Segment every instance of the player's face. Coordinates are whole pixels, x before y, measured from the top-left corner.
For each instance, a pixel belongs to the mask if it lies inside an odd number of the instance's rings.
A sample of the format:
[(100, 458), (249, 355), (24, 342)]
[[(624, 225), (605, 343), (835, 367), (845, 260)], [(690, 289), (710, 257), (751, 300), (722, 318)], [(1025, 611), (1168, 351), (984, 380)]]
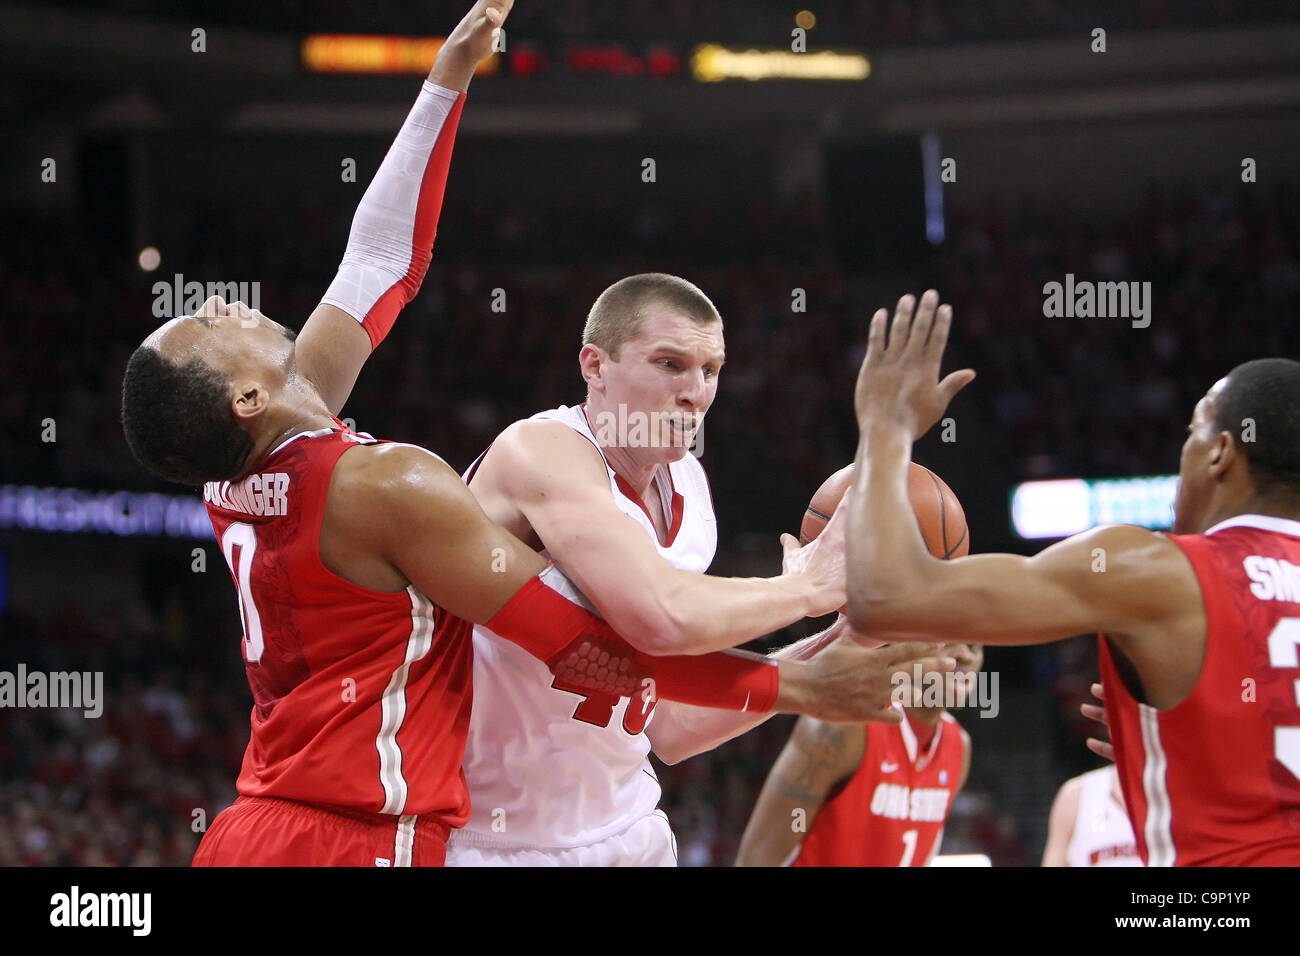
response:
[[(687, 454), (695, 434), (716, 395), (719, 374), (724, 360), (724, 340), (720, 321), (702, 325), (664, 306), (655, 306), (647, 311), (640, 334), (622, 345), (618, 360), (605, 363), (605, 406), (613, 410), (625, 405), (629, 423), (635, 423), (634, 413), (647, 424), (643, 427), (644, 445), (666, 452), (660, 457), (674, 461)], [(628, 428), (629, 446), (639, 443), (635, 429)]]
[(1214, 402), (1227, 382), (1223, 379), (1216, 383), (1196, 405), (1180, 457), (1179, 481), (1175, 498), (1173, 532), (1181, 534), (1201, 533), (1208, 527), (1205, 520), (1215, 481), (1208, 467), (1216, 454), (1218, 435), (1214, 425), (1215, 413)]
[(946, 643), (941, 649), (941, 653), (953, 657), (957, 663), (955, 669), (948, 677), (953, 686), (962, 685), (966, 694), (971, 695), (974, 691), (977, 675), (983, 664), (983, 645), (971, 643)]
[(174, 318), (156, 330), (144, 343), (156, 349), (169, 362), (182, 364), (196, 358), (236, 379), (251, 379), (268, 384), (282, 382), (293, 362), (295, 333), (255, 310), (249, 310), (241, 303), (226, 304), (218, 298), (208, 300), (194, 315)]

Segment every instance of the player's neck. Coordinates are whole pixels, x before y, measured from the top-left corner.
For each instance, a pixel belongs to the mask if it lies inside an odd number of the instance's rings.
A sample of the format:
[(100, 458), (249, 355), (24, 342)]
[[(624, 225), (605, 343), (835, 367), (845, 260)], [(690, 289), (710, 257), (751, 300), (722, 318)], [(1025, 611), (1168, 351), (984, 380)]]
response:
[(591, 426), (595, 413), (588, 404), (584, 409), (588, 424), (610, 468), (644, 500), (660, 462), (642, 460), (630, 449), (614, 444), (605, 444), (601, 442), (601, 431)]
[(1293, 495), (1262, 494), (1258, 493), (1249, 498), (1244, 505), (1234, 510), (1233, 514), (1223, 516), (1217, 520), (1221, 521), (1236, 514), (1255, 514), (1300, 521), (1300, 499)]
[(914, 722), (930, 727), (936, 726), (945, 712), (945, 708), (939, 707), (910, 707), (905, 709), (908, 718)]
[(334, 420), (319, 393), (299, 379), (292, 379), (278, 402), (266, 411), (260, 429), (254, 436), (254, 447), (241, 471), (240, 478), (254, 469), (257, 464), (279, 445), (300, 433), (334, 426)]
[(1204, 510), (1199, 528), (1203, 531), (1231, 518), (1247, 514), (1254, 514), (1291, 520), (1300, 521), (1300, 496), (1283, 494), (1258, 492), (1246, 481), (1238, 480), (1222, 487)]

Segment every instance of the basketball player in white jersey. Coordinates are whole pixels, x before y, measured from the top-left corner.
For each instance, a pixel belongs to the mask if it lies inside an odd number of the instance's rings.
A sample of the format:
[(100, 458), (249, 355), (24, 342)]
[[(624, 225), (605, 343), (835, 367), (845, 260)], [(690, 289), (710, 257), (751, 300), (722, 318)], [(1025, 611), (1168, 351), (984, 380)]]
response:
[(1068, 780), (1060, 788), (1053, 802), (1049, 819), (1049, 831), (1042, 862), (1042, 866), (1101, 867), (1142, 866), (1130, 820), (1121, 792), (1116, 768), (1112, 763)]
[[(733, 647), (808, 616), (827, 613), (843, 603), (843, 525), (835, 520), (818, 541), (801, 550), (785, 535), (786, 573), (769, 579), (707, 577), (718, 539), (710, 490), (702, 466), (687, 450), (714, 397), (725, 354), (721, 319), (710, 300), (694, 285), (674, 276), (646, 274), (624, 278), (603, 292), (589, 313), (578, 363), (589, 390), (585, 404), (546, 411), (509, 426), (465, 474), (471, 490), (489, 516), (551, 559), (617, 631), (642, 637), (647, 653), (697, 654)], [(471, 793), (472, 819), (449, 846), (447, 865), (675, 865), (676, 843), (658, 803), (661, 789), (647, 758), (651, 749), (669, 764), (704, 751), (756, 725), (765, 718), (572, 691), (487, 629), (475, 628), (474, 705), (464, 766)], [(853, 653), (867, 686), (887, 705), (889, 676), (911, 652), (897, 646), (872, 650), (854, 646)], [(838, 625), (780, 653), (800, 659), (826, 648), (847, 630), (842, 618)], [(881, 721), (897, 722), (897, 711), (881, 710)]]

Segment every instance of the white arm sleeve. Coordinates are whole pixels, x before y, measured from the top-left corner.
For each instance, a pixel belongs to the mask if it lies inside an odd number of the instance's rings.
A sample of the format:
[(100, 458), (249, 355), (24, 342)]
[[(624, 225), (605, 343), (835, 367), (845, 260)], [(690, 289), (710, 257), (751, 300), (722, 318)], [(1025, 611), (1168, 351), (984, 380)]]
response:
[(366, 328), (375, 346), (386, 335), (401, 308), (415, 295), (428, 269), (463, 95), (425, 80), (420, 95), (357, 207), (344, 256), (337, 274), (321, 301), (347, 312)]

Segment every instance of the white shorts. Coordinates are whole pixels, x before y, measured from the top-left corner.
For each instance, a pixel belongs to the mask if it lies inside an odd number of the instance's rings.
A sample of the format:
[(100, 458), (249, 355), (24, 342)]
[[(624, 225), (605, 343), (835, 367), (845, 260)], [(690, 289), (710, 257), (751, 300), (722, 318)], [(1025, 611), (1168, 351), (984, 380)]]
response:
[(462, 830), (453, 830), (447, 847), (446, 867), (522, 866), (527, 867), (599, 867), (622, 866), (672, 867), (677, 865), (677, 843), (666, 815), (662, 810), (656, 809), (625, 830), (593, 844), (570, 848), (553, 848), (510, 845), (492, 835)]

